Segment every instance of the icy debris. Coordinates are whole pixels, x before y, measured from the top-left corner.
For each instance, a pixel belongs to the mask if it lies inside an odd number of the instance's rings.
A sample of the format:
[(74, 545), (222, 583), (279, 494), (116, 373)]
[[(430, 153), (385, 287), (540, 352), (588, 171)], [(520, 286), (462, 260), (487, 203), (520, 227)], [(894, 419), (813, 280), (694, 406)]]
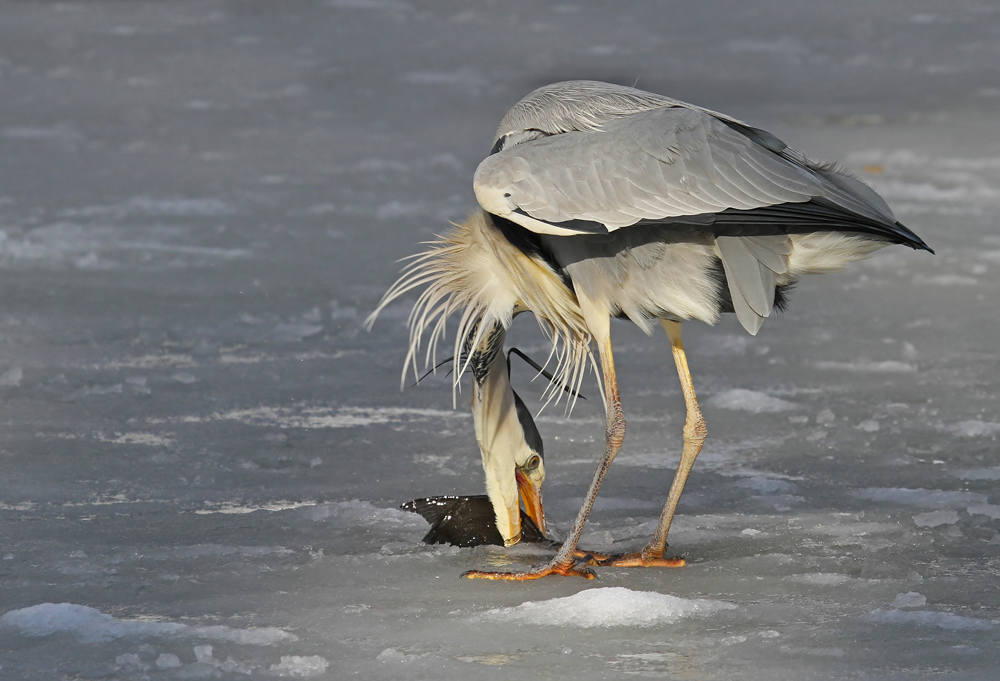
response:
[(260, 406), (213, 413), (209, 415), (198, 415), (182, 416), (176, 419), (147, 419), (147, 423), (165, 423), (177, 421), (186, 424), (225, 421), (235, 421), (251, 426), (286, 428), (346, 428), (395, 423), (408, 423), (470, 418), (471, 414), (464, 411), (386, 407), (344, 407), (340, 408), (320, 407), (284, 407)]
[(240, 663), (232, 657), (228, 657), (225, 661), (220, 660), (214, 657), (213, 652), (213, 646), (209, 645), (199, 645), (194, 647), (194, 652), (197, 664), (208, 666), (223, 672), (234, 672), (246, 675), (250, 674), (254, 671), (250, 667)]
[(19, 366), (12, 366), (0, 375), (0, 387), (19, 387), (23, 378), (23, 369)]
[(329, 665), (329, 661), (320, 656), (282, 656), (279, 663), (271, 666), (269, 670), (280, 676), (305, 677), (317, 675), (325, 673)]
[(851, 578), (845, 575), (836, 573), (809, 573), (794, 575), (791, 577), (797, 581), (819, 586), (835, 586), (850, 581)]
[(110, 434), (98, 433), (94, 436), (98, 441), (116, 444), (131, 445), (138, 445), (158, 447), (172, 447), (175, 443), (174, 439), (151, 433), (139, 432), (127, 432), (125, 433), (116, 433)]
[(120, 638), (156, 636), (198, 638), (225, 641), (253, 645), (270, 645), (283, 641), (294, 641), (298, 638), (290, 633), (274, 627), (240, 629), (222, 625), (206, 626), (154, 621), (120, 620), (90, 607), (68, 603), (45, 603), (11, 611), (0, 617), (0, 626), (12, 629), (25, 636), (34, 637), (44, 637), (56, 634), (71, 634), (86, 642), (106, 641)]
[(164, 653), (159, 655), (155, 661), (156, 667), (160, 669), (174, 669), (183, 665), (177, 655), (169, 653)]
[(424, 657), (424, 655), (411, 654), (400, 651), (394, 648), (387, 648), (380, 652), (376, 657), (376, 661), (384, 663), (388, 662), (395, 663), (406, 663), (414, 661)]
[(755, 414), (766, 413), (773, 413), (791, 410), (798, 408), (794, 403), (767, 395), (763, 393), (745, 389), (733, 389), (716, 395), (708, 400), (706, 404), (720, 408), (745, 411)]
[(437, 71), (414, 71), (402, 75), (399, 79), (408, 84), (423, 86), (433, 86), (456, 87), (464, 89), (477, 89), (486, 85), (487, 81), (480, 73), (470, 68), (462, 68), (457, 70)]
[(913, 520), (918, 527), (935, 527), (948, 524), (953, 525), (959, 521), (959, 517), (957, 512), (953, 510), (937, 510), (919, 514), (913, 516)]
[(704, 599), (686, 599), (654, 592), (635, 591), (622, 587), (607, 587), (584, 590), (572, 596), (541, 601), (528, 601), (516, 607), (493, 609), (485, 613), (486, 618), (500, 621), (547, 626), (571, 626), (587, 628), (596, 627), (631, 626), (645, 627), (671, 622), (690, 615), (706, 615), (722, 610), (736, 609), (735, 605), (727, 602)]
[(150, 669), (149, 665), (142, 661), (138, 654), (132, 653), (118, 655), (115, 659), (116, 665), (127, 670), (134, 671), (144, 671)]
[(892, 604), (892, 607), (897, 608), (921, 607), (927, 604), (927, 598), (923, 595), (917, 592), (909, 592), (907, 593), (901, 593), (897, 594)]
[(359, 10), (398, 11), (411, 10), (414, 8), (410, 4), (396, 0), (329, 0), (328, 5), (337, 9)]
[[(521, 655), (506, 653), (490, 653), (492, 654), (459, 656), (455, 659), (465, 662), (497, 667), (512, 663), (523, 659)], [(567, 653), (567, 649), (563, 649), (562, 653)]]
[(945, 612), (921, 610), (892, 610), (876, 609), (864, 618), (869, 622), (895, 624), (912, 624), (956, 631), (983, 630), (992, 630), (995, 625), (989, 621)]
[(869, 419), (861, 422), (855, 426), (855, 429), (870, 433), (874, 432), (878, 432), (880, 429), (880, 425), (878, 421), (873, 419)]
[(769, 495), (789, 494), (796, 489), (795, 485), (780, 479), (769, 476), (765, 475), (754, 475), (736, 482), (735, 486), (746, 489), (751, 490), (760, 494)]
[(837, 362), (839, 361), (818, 361), (813, 364), (817, 369), (836, 370), (870, 373), (900, 373), (916, 371), (916, 366), (910, 363), (891, 360), (878, 362), (873, 361)]
[(993, 467), (987, 468), (965, 469), (953, 473), (957, 476), (967, 480), (1000, 480), (1000, 465)]
[(268, 334), (268, 339), (276, 343), (296, 343), (320, 333), (325, 329), (322, 325), (305, 322), (283, 322), (276, 325)]
[(989, 517), (994, 520), (1000, 520), (1000, 505), (990, 504), (975, 504), (967, 507), (966, 510), (970, 515), (984, 515)]
[(60, 211), (60, 217), (80, 218), (112, 216), (120, 218), (137, 214), (154, 217), (191, 218), (204, 217), (208, 218), (234, 215), (238, 212), (228, 203), (220, 199), (208, 198), (197, 199), (185, 198), (157, 199), (138, 195), (122, 203), (111, 205), (98, 205)]
[(820, 425), (829, 425), (835, 421), (836, 417), (833, 411), (829, 409), (823, 409), (817, 413), (816, 418), (816, 423)]
[(966, 286), (973, 287), (981, 285), (979, 280), (973, 277), (951, 274), (930, 276), (917, 275), (912, 279), (916, 283), (926, 284), (938, 286)]
[(968, 420), (949, 425), (944, 428), (945, 431), (954, 435), (961, 437), (989, 437), (994, 438), (1000, 431), (1000, 423), (977, 420)]
[(850, 495), (860, 498), (880, 502), (891, 502), (920, 507), (936, 509), (947, 508), (963, 508), (968, 506), (988, 502), (986, 496), (982, 494), (964, 491), (951, 491), (920, 489), (896, 488), (867, 488), (859, 490), (851, 490)]
[(347, 527), (382, 526), (389, 523), (417, 528), (426, 528), (426, 521), (416, 514), (394, 508), (382, 508), (365, 501), (354, 500), (317, 505), (307, 509), (303, 512), (306, 518), (315, 521), (329, 522)]
[(149, 560), (169, 560), (178, 559), (185, 560), (221, 556), (229, 556), (236, 555), (244, 557), (260, 557), (268, 555), (289, 555), (295, 552), (282, 546), (241, 546), (210, 544), (197, 544), (164, 549), (149, 550), (143, 553), (143, 558)]

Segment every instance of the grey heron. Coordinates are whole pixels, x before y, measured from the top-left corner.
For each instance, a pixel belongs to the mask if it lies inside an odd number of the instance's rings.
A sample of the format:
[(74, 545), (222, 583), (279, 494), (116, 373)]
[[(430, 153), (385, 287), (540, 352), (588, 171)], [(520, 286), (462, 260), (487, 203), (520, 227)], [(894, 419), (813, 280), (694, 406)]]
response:
[(457, 312), (455, 382), (467, 368), (473, 373), (472, 409), (490, 497), (505, 544), (517, 543), (519, 537), (517, 479), (531, 453), (521, 428), (501, 349), (513, 316), (530, 310), (551, 340), (555, 379), (550, 397), (559, 396), (558, 386), (578, 388), (587, 365), (598, 367), (606, 414), (605, 450), (569, 535), (551, 562), (520, 572), (470, 571), (470, 578), (533, 579), (552, 574), (594, 576), (575, 551), (606, 471), (622, 446), (626, 424), (619, 397), (611, 337), (611, 318), (628, 319), (650, 335), (658, 321), (667, 334), (686, 406), (681, 457), (655, 532), (642, 551), (589, 561), (603, 566), (669, 566), (679, 561), (664, 557), (667, 537), (685, 483), (707, 435), (682, 343), (681, 322), (694, 319), (715, 325), (722, 313), (734, 312), (745, 330), (755, 335), (773, 309), (784, 307), (784, 290), (801, 275), (834, 271), (891, 243), (934, 252), (914, 233), (898, 222), (884, 200), (864, 183), (831, 165), (812, 162), (772, 134), (725, 115), (639, 89), (592, 81), (567, 81), (541, 87), (520, 100), (502, 119), (489, 154), (474, 173), (474, 191), (481, 209), (414, 258), (368, 320), (370, 325), (383, 306), (412, 290), (424, 287), (410, 315), (410, 343), (405, 365), (415, 368), (427, 333), (426, 361), (432, 364), (448, 318)]

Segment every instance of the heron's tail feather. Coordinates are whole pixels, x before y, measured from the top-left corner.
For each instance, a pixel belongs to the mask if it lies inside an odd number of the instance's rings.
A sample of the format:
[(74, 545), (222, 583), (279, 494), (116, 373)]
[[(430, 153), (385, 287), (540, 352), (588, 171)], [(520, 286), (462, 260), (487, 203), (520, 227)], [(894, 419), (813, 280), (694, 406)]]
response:
[(789, 267), (789, 256), (792, 251), (792, 243), (787, 235), (740, 237), (716, 237), (716, 243), (726, 276), (734, 309), (740, 322), (750, 334), (755, 335), (773, 309), (775, 296), (776, 276), (786, 274)]

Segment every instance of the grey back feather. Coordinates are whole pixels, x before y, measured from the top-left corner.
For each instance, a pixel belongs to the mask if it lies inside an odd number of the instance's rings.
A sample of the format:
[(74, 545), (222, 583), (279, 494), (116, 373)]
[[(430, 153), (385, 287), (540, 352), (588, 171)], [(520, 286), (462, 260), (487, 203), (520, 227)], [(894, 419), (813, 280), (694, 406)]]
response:
[[(716, 112), (638, 89), (592, 81), (568, 81), (538, 88), (515, 105), (500, 122), (493, 153), (478, 167), (473, 184), (482, 207), (538, 233), (567, 235), (616, 231), (647, 220), (683, 225), (729, 210), (746, 211), (784, 205), (817, 202), (811, 213), (852, 214), (886, 227), (887, 237), (875, 230), (875, 239), (892, 239), (895, 233), (920, 240), (898, 224), (886, 203), (862, 182), (831, 167), (812, 163), (773, 135)], [(774, 236), (716, 236), (715, 244), (726, 274), (735, 311), (742, 325), (754, 335), (773, 308), (776, 277), (787, 273), (792, 240), (781, 234)]]

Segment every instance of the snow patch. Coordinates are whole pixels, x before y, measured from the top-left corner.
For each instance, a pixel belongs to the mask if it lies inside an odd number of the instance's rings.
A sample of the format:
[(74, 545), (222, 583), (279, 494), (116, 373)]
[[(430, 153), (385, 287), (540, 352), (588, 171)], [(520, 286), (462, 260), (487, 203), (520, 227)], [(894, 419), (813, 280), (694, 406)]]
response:
[(708, 405), (725, 409), (746, 411), (754, 414), (767, 413), (773, 413), (791, 410), (799, 407), (794, 403), (767, 395), (763, 393), (745, 389), (733, 389), (710, 398), (707, 402)]
[(529, 601), (515, 607), (494, 609), (484, 614), (486, 618), (499, 621), (546, 626), (569, 626), (587, 628), (625, 626), (647, 627), (675, 621), (687, 616), (712, 614), (717, 611), (735, 609), (735, 605), (727, 602), (704, 599), (686, 599), (654, 592), (635, 591), (622, 587), (608, 587), (585, 590), (572, 596), (541, 601)]
[(90, 607), (68, 603), (44, 603), (37, 605), (10, 611), (0, 617), (0, 625), (29, 637), (45, 637), (57, 634), (73, 635), (84, 642), (97, 642), (130, 637), (181, 637), (207, 639), (254, 645), (270, 645), (280, 642), (298, 640), (295, 635), (274, 627), (241, 629), (220, 625), (204, 626), (170, 622), (135, 620), (121, 620)]

